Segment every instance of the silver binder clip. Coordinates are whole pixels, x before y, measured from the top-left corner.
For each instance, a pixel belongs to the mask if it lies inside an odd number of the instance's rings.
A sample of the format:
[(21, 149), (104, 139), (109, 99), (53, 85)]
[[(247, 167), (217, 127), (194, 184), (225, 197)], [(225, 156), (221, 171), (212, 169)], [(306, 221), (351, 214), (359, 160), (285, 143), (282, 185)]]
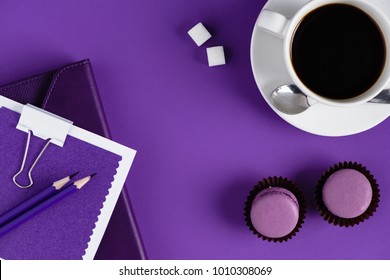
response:
[[(13, 176), (13, 182), (20, 188), (28, 188), (33, 185), (32, 172), (46, 150), (51, 143), (61, 147), (63, 146), (69, 131), (73, 123), (70, 121), (48, 112), (27, 103), (23, 108), (18, 124), (16, 128), (27, 133), (27, 140), (24, 154), (20, 170)], [(31, 136), (32, 132), (34, 136), (35, 136), (47, 141), (45, 145), (31, 166), (28, 172), (29, 184), (27, 185), (22, 185), (17, 182), (17, 177), (23, 172), (28, 154)]]

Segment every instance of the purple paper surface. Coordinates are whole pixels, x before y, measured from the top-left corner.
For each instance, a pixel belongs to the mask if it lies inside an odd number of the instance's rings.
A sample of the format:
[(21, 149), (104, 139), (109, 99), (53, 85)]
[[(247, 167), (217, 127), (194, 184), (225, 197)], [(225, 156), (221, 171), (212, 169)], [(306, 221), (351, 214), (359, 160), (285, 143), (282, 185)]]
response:
[[(113, 139), (138, 151), (137, 159), (126, 182), (145, 248), (150, 259), (390, 259), (390, 176), (388, 171), (390, 162), (390, 119), (368, 131), (354, 136), (331, 138), (312, 135), (296, 129), (276, 115), (263, 99), (253, 79), (249, 56), (250, 38), (257, 17), (266, 0), (210, 0), (187, 1), (177, 0), (157, 1), (153, 0), (107, 1), (80, 0), (67, 2), (37, 0), (33, 2), (9, 1), (2, 4), (1, 15), (3, 45), (0, 51), (4, 67), (0, 68), (0, 81), (7, 82), (56, 67), (86, 57), (91, 59)], [(330, 225), (320, 217), (314, 206), (314, 187), (322, 172), (335, 163), (346, 160), (358, 161), (367, 166), (378, 181), (381, 191), (381, 201), (375, 216), (353, 228), (341, 228)], [(243, 211), (245, 200), (252, 187), (262, 178), (275, 175), (288, 177), (304, 190), (308, 203), (308, 213), (302, 228), (293, 240), (280, 244), (268, 243), (256, 238), (245, 225)], [(186, 32), (201, 20), (214, 37), (198, 48)], [(227, 65), (209, 68), (205, 48), (223, 44), (226, 54)]]
[[(19, 169), (23, 155), (27, 137), (26, 133), (16, 129), (20, 115), (5, 108), (0, 108), (0, 130), (2, 135), (0, 139), (0, 180), (1, 184), (0, 213), (6, 212), (24, 201), (59, 179), (63, 178), (77, 171), (81, 172), (74, 179), (80, 179), (96, 172), (97, 174), (85, 187), (29, 220), (0, 238), (0, 257), (7, 259), (82, 259), (99, 214), (109, 190), (121, 157), (117, 155), (70, 136), (67, 137), (65, 144), (62, 148), (52, 144), (47, 149), (36, 166), (32, 173), (34, 185), (27, 189), (20, 189), (12, 182), (12, 178)], [(25, 171), (29, 169), (33, 161), (46, 142), (36, 137), (32, 137)], [(20, 176), (20, 182), (25, 183), (27, 179), (27, 172), (23, 172)]]

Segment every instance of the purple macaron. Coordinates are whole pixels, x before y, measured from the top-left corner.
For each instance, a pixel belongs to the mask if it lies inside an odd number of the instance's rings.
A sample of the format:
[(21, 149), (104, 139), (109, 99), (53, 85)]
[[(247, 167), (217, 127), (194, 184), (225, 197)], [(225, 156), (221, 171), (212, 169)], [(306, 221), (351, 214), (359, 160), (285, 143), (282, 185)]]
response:
[(335, 165), (324, 173), (317, 185), (316, 192), (316, 202), (321, 214), (327, 221), (336, 225), (348, 227), (355, 225), (367, 219), (372, 216), (378, 206), (379, 198), (379, 189), (376, 181), (369, 171), (359, 163), (345, 162)]
[(328, 210), (333, 213), (333, 214), (342, 218), (354, 218), (359, 216), (367, 210), (372, 200), (372, 190), (370, 182), (363, 174), (356, 170), (352, 169), (342, 169), (330, 175), (326, 181), (322, 189), (322, 194), (324, 203)]
[(299, 217), (299, 207), (298, 202), (294, 194), (287, 190), (279, 187), (270, 187), (258, 193), (252, 203), (250, 214), (251, 221), (255, 229), (261, 234), (270, 238), (280, 238), (285, 236), (292, 232), (298, 223)]
[(285, 178), (279, 177), (270, 177), (258, 183), (250, 194), (246, 202), (245, 213), (247, 224), (252, 231), (259, 237), (265, 240), (278, 242), (286, 241), (296, 234), (301, 226), (304, 218), (306, 204), (303, 195), (300, 191), (292, 182)]

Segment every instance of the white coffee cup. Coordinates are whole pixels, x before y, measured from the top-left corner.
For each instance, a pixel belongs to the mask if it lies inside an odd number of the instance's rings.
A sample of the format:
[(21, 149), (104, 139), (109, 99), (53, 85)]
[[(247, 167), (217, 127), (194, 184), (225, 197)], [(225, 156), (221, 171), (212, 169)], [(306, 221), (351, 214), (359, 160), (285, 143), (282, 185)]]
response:
[[(368, 101), (376, 96), (384, 89), (389, 87), (390, 75), (390, 21), (384, 13), (371, 3), (365, 0), (345, 0), (341, 1), (329, 0), (312, 0), (299, 9), (294, 16), (290, 19), (277, 12), (266, 9), (262, 10), (257, 21), (257, 26), (283, 40), (283, 51), (285, 65), (293, 81), (304, 94), (317, 101), (332, 106), (349, 106), (358, 105)], [(321, 7), (330, 4), (345, 4), (353, 6), (361, 10), (371, 17), (372, 20), (375, 21), (383, 36), (385, 47), (385, 60), (383, 69), (381, 74), (374, 84), (367, 90), (363, 93), (348, 99), (333, 99), (324, 97), (309, 89), (299, 78), (293, 67), (292, 61), (291, 46), (294, 39), (294, 34), (301, 21), (311, 12)]]

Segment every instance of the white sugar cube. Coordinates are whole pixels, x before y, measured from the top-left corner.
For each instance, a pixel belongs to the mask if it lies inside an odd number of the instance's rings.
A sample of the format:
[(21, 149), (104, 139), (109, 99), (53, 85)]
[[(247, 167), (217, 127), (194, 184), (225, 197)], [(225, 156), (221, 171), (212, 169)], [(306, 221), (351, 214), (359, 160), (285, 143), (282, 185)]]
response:
[(207, 53), (208, 63), (210, 67), (213, 66), (223, 65), (226, 64), (225, 60), (224, 49), (223, 51), (223, 46), (217, 46), (213, 47), (207, 48)]
[(192, 28), (188, 31), (189, 36), (192, 38), (197, 45), (197, 46), (201, 46), (204, 43), (210, 38), (211, 38), (211, 35), (201, 22), (200, 22), (197, 24)]

